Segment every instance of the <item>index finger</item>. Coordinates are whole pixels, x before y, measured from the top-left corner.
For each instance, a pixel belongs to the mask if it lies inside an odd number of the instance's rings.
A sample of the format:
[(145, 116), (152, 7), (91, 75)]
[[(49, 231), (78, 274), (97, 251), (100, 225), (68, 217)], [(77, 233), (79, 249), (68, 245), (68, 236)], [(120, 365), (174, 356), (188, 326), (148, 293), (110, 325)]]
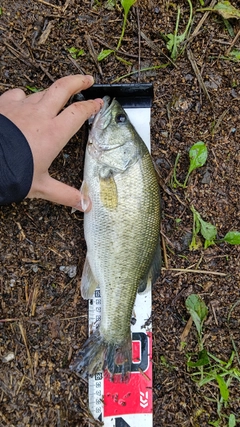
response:
[(58, 113), (65, 105), (72, 95), (91, 86), (94, 82), (93, 76), (87, 75), (83, 75), (77, 74), (64, 77), (59, 79), (50, 86), (44, 93), (44, 94), (39, 101), (50, 114), (54, 118)]
[(53, 119), (55, 132), (58, 136), (57, 140), (57, 144), (54, 148), (58, 154), (60, 151), (66, 144), (69, 140), (79, 129), (87, 119), (94, 115), (99, 111), (103, 104), (102, 99), (98, 98), (97, 99), (78, 102), (74, 103), (70, 105), (66, 108), (58, 115)]

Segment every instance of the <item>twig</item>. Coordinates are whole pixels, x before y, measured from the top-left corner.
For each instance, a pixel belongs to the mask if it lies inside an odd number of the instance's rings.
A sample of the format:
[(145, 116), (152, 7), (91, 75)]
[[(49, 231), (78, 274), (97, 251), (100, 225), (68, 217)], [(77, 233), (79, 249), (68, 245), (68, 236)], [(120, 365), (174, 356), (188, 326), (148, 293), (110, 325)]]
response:
[(59, 10), (61, 10), (61, 7), (50, 3), (44, 0), (36, 0), (39, 2), (47, 6), (49, 6), (55, 8)]
[(53, 77), (45, 68), (41, 63), (35, 65), (38, 66), (41, 68), (41, 69), (46, 75), (50, 80), (50, 81), (54, 82), (55, 80)]
[(39, 69), (40, 68), (47, 76), (53, 83), (55, 80), (51, 75), (43, 66), (41, 63), (37, 63), (33, 61), (30, 57), (30, 55), (28, 55), (11, 39), (10, 39), (13, 44), (19, 49), (17, 50), (11, 46), (5, 41), (3, 42), (5, 45), (15, 57), (19, 58), (18, 59), (29, 67), (34, 67), (37, 69)]
[(66, 0), (64, 6), (62, 6), (61, 10), (62, 8), (62, 12), (65, 12), (71, 2), (71, 0)]
[(228, 48), (225, 53), (225, 56), (228, 56), (232, 48), (233, 47), (240, 36), (240, 28), (234, 39)]
[(20, 321), (19, 323), (19, 328), (23, 339), (24, 345), (25, 345), (27, 354), (28, 362), (29, 365), (32, 378), (33, 381), (34, 379), (34, 375), (32, 362), (30, 353), (27, 342), (26, 331), (22, 323)]
[(67, 55), (69, 59), (74, 65), (80, 73), (84, 75), (86, 74), (80, 67), (75, 59), (69, 54), (70, 55)]
[(20, 223), (16, 221), (17, 226), (20, 232), (19, 235), (20, 237), (19, 238), (21, 241), (26, 239), (26, 236), (24, 232)]
[(17, 396), (20, 390), (21, 389), (25, 379), (26, 378), (25, 375), (23, 375), (19, 385), (15, 394), (15, 396)]
[(98, 69), (98, 70), (100, 74), (102, 78), (103, 76), (103, 74), (102, 69), (99, 62), (97, 58), (97, 54), (95, 50), (91, 39), (89, 34), (85, 34), (85, 37), (89, 51), (89, 52), (92, 57), (95, 64)]
[(219, 272), (208, 270), (200, 270), (190, 269), (172, 268), (168, 268), (168, 269), (163, 267), (162, 270), (167, 271), (175, 271), (181, 273), (185, 273), (208, 274), (220, 276), (225, 277), (229, 274), (226, 273)]
[(138, 33), (138, 82), (140, 81), (140, 77), (141, 61), (141, 35), (140, 24), (139, 9), (137, 5), (136, 8), (137, 21)]
[(191, 50), (192, 49), (187, 49), (187, 55), (190, 62), (194, 71), (200, 86), (202, 89), (205, 95), (208, 99), (212, 107), (213, 107), (213, 105), (209, 94), (200, 72), (197, 65), (196, 61)]
[(161, 229), (161, 235), (164, 236), (164, 237), (166, 240), (169, 246), (171, 246), (174, 250), (175, 248), (174, 244), (170, 241), (170, 240), (164, 233)]
[(165, 268), (168, 269), (168, 261), (166, 249), (165, 239), (162, 233), (161, 235), (162, 243), (163, 259), (164, 257)]
[(191, 316), (188, 320), (188, 321), (181, 335), (180, 336), (180, 343), (179, 350), (183, 350), (182, 349), (181, 343), (184, 342), (185, 342), (186, 339), (189, 334), (193, 321), (192, 317)]
[(161, 50), (158, 46), (141, 31), (141, 33), (140, 31), (141, 36), (152, 50), (156, 51), (159, 55), (163, 55), (175, 68), (178, 68), (176, 64)]
[[(210, 12), (211, 11), (206, 11), (200, 20), (198, 24), (195, 29), (191, 35), (188, 40), (188, 43), (195, 37), (197, 36), (201, 28), (208, 16)], [(215, 6), (216, 2), (216, 0), (212, 0), (212, 1), (209, 6), (211, 8), (213, 8)]]
[(58, 252), (55, 248), (49, 247), (48, 248), (49, 250), (60, 257), (60, 258), (64, 258), (64, 256)]
[(221, 123), (229, 111), (229, 109), (226, 109), (219, 117), (217, 120), (217, 121), (213, 129), (213, 132), (211, 132), (215, 135), (217, 132), (221, 124)]
[(35, 316), (37, 300), (38, 295), (39, 291), (39, 287), (37, 283), (36, 285), (36, 280), (34, 280), (34, 287), (31, 298), (31, 312), (30, 314), (32, 317)]
[(164, 182), (160, 174), (160, 172), (156, 163), (154, 159), (152, 157), (152, 159), (154, 166), (157, 176), (157, 179), (159, 184), (166, 193), (171, 196), (173, 195), (167, 186)]

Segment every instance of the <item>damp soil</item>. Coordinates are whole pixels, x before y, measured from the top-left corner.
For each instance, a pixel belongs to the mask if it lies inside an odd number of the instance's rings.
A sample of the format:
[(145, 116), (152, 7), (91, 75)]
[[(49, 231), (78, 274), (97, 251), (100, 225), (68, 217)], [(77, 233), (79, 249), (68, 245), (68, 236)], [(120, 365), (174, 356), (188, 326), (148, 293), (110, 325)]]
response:
[[(233, 41), (240, 29), (239, 21), (232, 19), (229, 23), (234, 34), (230, 35), (221, 16), (210, 12), (201, 23), (202, 12), (197, 11), (200, 2), (193, 0), (193, 16), (190, 35), (175, 63), (168, 59), (169, 54), (162, 34), (174, 33), (178, 5), (182, 7), (178, 32), (183, 33), (188, 21), (189, 7), (187, 2), (172, 3), (165, 0), (140, 1), (130, 12), (122, 45), (117, 56), (111, 55), (100, 63), (96, 57), (101, 50), (116, 47), (124, 18), (119, 3), (111, 10), (105, 8), (106, 2), (75, 1), (42, 0), (14, 1), (2, 0), (0, 20), (1, 59), (0, 66), (0, 92), (19, 86), (30, 94), (29, 88), (44, 89), (58, 78), (75, 73), (88, 73), (93, 75), (96, 83), (111, 83), (120, 77), (136, 71), (120, 81), (124, 83), (149, 82), (154, 83), (154, 97), (151, 122), (152, 154), (161, 178), (161, 192), (162, 214), (161, 231), (163, 262), (161, 276), (153, 288), (152, 318), (153, 322), (154, 427), (206, 426), (219, 419), (218, 426), (228, 426), (230, 413), (240, 423), (239, 353), (240, 349), (240, 247), (221, 242), (204, 250), (202, 238), (198, 249), (189, 251), (193, 225), (192, 204), (203, 218), (216, 226), (220, 241), (229, 230), (240, 230), (239, 202), (240, 168), (240, 138), (239, 115), (240, 87), (240, 63), (225, 59), (233, 49), (240, 50), (240, 38)], [(87, 302), (81, 299), (80, 280), (86, 249), (83, 233), (83, 217), (80, 213), (72, 214), (69, 208), (38, 200), (24, 200), (22, 203), (0, 208), (0, 427), (55, 426), (79, 426), (96, 425), (88, 412), (86, 384), (68, 370), (70, 361), (87, 337)], [(200, 388), (192, 374), (200, 371), (196, 367), (191, 369), (186, 366), (191, 354), (197, 355), (199, 351), (198, 338), (195, 326), (190, 324), (185, 302), (190, 293), (199, 295), (208, 307), (208, 315), (203, 328), (204, 349), (226, 363), (235, 351), (232, 365), (238, 372), (229, 385), (229, 398), (218, 413), (220, 395), (217, 381), (213, 380)], [(83, 159), (87, 132), (84, 126), (58, 156), (51, 168), (52, 176), (77, 188), (82, 177)], [(177, 180), (183, 182), (187, 173), (189, 148), (200, 139), (208, 146), (208, 158), (206, 164), (192, 173), (185, 189), (171, 185), (176, 156), (180, 153), (180, 159), (176, 169)], [(85, 52), (74, 59), (68, 50), (73, 47)], [(163, 66), (143, 72), (140, 69), (159, 65)], [(72, 266), (72, 270), (63, 269)]]

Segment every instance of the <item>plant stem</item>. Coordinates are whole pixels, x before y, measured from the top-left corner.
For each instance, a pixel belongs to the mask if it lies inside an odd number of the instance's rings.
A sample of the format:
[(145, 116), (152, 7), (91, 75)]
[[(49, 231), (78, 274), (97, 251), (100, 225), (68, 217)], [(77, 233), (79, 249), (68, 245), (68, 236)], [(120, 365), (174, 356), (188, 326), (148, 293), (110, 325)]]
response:
[(178, 7), (177, 15), (176, 24), (174, 32), (174, 43), (171, 56), (172, 59), (176, 59), (177, 55), (177, 36), (179, 23), (180, 17), (180, 7)]
[(116, 50), (117, 51), (120, 47), (124, 36), (127, 20), (127, 14), (124, 10), (124, 17), (122, 29), (121, 36), (120, 36)]
[(186, 188), (188, 179), (190, 175), (191, 171), (191, 169), (189, 169), (187, 175), (183, 184), (183, 188)]

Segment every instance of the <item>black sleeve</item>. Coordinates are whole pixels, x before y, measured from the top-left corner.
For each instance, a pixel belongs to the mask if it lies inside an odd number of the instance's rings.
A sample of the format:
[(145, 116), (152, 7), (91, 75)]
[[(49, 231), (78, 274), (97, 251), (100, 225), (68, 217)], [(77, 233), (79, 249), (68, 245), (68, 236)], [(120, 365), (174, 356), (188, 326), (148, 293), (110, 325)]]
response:
[(4, 116), (0, 114), (0, 205), (5, 205), (14, 202), (19, 202), (26, 197), (31, 187), (33, 176), (33, 156), (29, 145), (25, 137), (17, 126)]

